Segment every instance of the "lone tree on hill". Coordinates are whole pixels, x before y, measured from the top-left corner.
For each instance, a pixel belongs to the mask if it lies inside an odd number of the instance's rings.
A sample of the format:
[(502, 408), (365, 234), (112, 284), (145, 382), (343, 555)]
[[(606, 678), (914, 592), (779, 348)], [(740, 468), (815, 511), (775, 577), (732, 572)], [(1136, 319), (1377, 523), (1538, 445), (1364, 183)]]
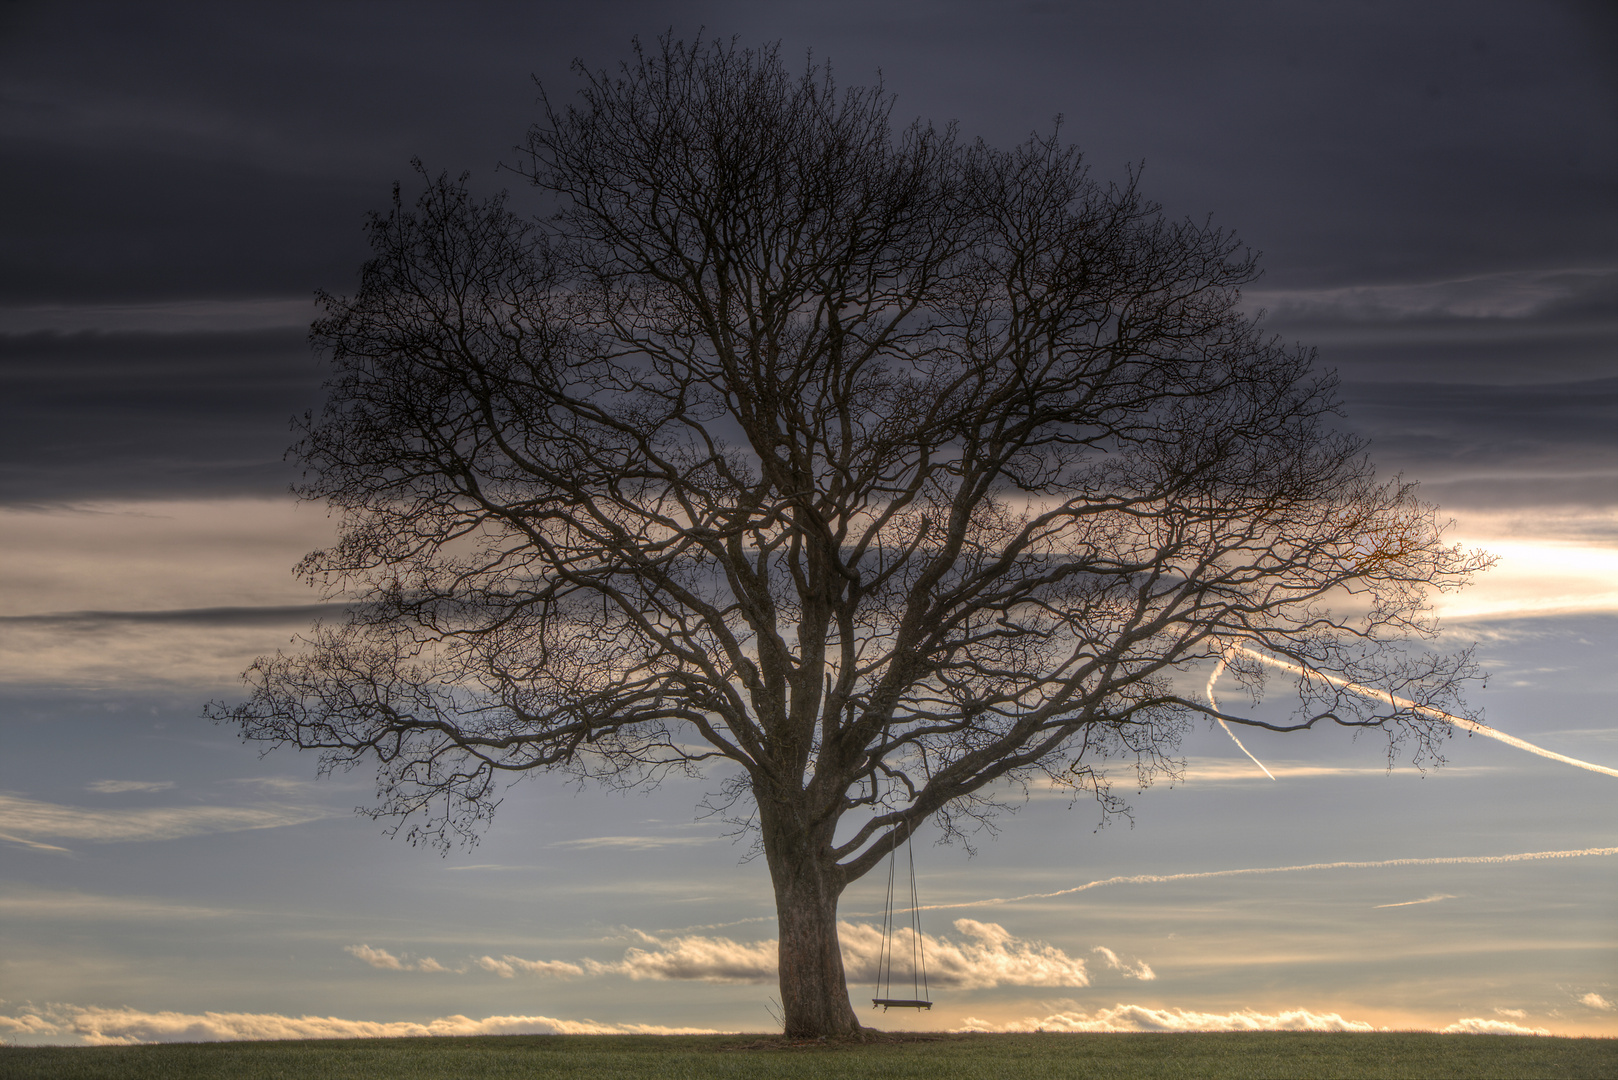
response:
[[(1179, 734), (1198, 716), (1289, 731), (1331, 722), (1383, 729), (1427, 757), (1449, 730), (1405, 702), (1455, 711), (1468, 657), (1409, 656), (1397, 643), (1430, 632), (1424, 597), (1462, 582), (1482, 561), (1443, 544), (1433, 513), (1403, 482), (1377, 482), (1356, 438), (1331, 430), (1335, 383), (1237, 309), (1240, 287), (1256, 278), (1255, 259), (1226, 231), (1166, 219), (1135, 187), (1100, 185), (1055, 137), (999, 150), (917, 122), (895, 133), (881, 87), (836, 89), (826, 68), (790, 74), (774, 49), (664, 39), (613, 75), (585, 71), (575, 104), (551, 105), (529, 136), (522, 172), (556, 203), (556, 215), (534, 223), (444, 177), (370, 222), (372, 257), (353, 297), (327, 296), (311, 337), (333, 363), (329, 402), (299, 444), (308, 497), (342, 511), (341, 541), (300, 568), (354, 606), (342, 625), (317, 626), (300, 652), (257, 661), (248, 702), (211, 710), (251, 739), (321, 750), (326, 769), (376, 762), (382, 814), (441, 844), (488, 821), (504, 775), (551, 769), (625, 786), (725, 761), (737, 779), (716, 796), (756, 829), (776, 893), (784, 1026), (794, 1036), (856, 1032), (835, 925), (839, 895), (930, 818), (951, 835), (992, 810), (1007, 782), (1042, 775), (1112, 801), (1102, 764), (1171, 765)], [(1256, 653), (1302, 666), (1297, 714), (1281, 726), (1219, 711), (1196, 695), (1193, 668), (1223, 659), (1257, 687)], [(1327, 675), (1392, 693), (1378, 702), (1342, 689)]]

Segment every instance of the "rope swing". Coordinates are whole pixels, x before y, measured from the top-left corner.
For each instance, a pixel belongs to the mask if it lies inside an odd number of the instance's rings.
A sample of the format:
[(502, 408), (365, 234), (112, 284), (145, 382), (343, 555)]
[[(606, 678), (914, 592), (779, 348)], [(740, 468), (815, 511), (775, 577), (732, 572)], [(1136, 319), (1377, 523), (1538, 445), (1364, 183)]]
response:
[(911, 838), (907, 837), (906, 846), (909, 868), (911, 930), (910, 941), (910, 969), (912, 984), (912, 997), (907, 999), (893, 997), (892, 974), (894, 955), (894, 935), (899, 929), (894, 908), (897, 846), (891, 849), (883, 927), (883, 936), (877, 972), (876, 994), (872, 1007), (930, 1009), (932, 1005), (928, 989)]

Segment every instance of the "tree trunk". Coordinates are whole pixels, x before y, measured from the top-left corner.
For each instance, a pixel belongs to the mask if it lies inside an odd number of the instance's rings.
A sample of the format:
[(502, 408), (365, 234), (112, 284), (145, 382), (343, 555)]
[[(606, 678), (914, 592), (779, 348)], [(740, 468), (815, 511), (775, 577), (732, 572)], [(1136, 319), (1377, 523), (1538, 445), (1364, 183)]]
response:
[(765, 847), (775, 892), (779, 931), (779, 982), (784, 1015), (784, 1033), (792, 1038), (858, 1034), (861, 1029), (849, 998), (837, 929), (837, 906), (842, 887), (841, 874), (825, 852), (829, 845), (817, 844), (804, 837), (783, 836), (765, 826)]

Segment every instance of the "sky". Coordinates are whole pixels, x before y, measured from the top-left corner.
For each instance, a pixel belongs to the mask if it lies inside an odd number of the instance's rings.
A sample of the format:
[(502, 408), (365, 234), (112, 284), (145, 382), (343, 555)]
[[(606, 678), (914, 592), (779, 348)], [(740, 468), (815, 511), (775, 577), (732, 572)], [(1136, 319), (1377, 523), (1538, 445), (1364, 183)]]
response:
[[(1459, 731), (1435, 770), (1392, 759), (1381, 735), (1241, 733), (1263, 772), (1216, 727), (1186, 739), (1183, 777), (1131, 794), (1132, 820), (1101, 824), (1093, 804), (1040, 788), (965, 850), (924, 829), (913, 848), (936, 1007), (927, 1013), (859, 1012), (874, 1027), (997, 1030), (1423, 1029), (1618, 1036), (1618, 354), (1618, 23), (1610, 6), (1567, 3), (980, 3), (962, 2), (92, 5), (8, 1), (0, 13), (0, 1037), (24, 1044), (383, 1034), (772, 1029), (774, 915), (766, 868), (698, 808), (714, 777), (626, 795), (535, 778), (512, 787), (478, 846), (440, 853), (388, 837), (364, 771), (318, 778), (313, 758), (282, 750), (263, 756), (200, 717), (205, 702), (239, 700), (246, 664), (291, 642), (324, 608), (290, 568), (333, 535), (323, 508), (293, 500), (289, 418), (320, 405), (323, 367), (304, 342), (315, 290), (351, 291), (366, 252), (362, 223), (417, 158), (525, 205), (521, 177), (500, 170), (537, 116), (535, 77), (555, 96), (573, 93), (569, 62), (616, 66), (637, 36), (710, 34), (828, 60), (845, 85), (883, 80), (901, 118), (924, 117), (1003, 146), (1061, 124), (1102, 180), (1142, 169), (1142, 189), (1173, 215), (1226, 225), (1261, 253), (1265, 275), (1243, 297), (1278, 335), (1313, 346), (1342, 379), (1346, 426), (1368, 437), (1380, 473), (1418, 480), (1464, 542), (1500, 557), (1470, 590), (1438, 598), (1443, 649), (1475, 645), (1490, 682), (1469, 695), (1486, 724), (1575, 763)], [(873, 874), (844, 894), (844, 940), (856, 1007), (868, 992), (880, 887)], [(1222, 702), (1249, 707), (1238, 686), (1219, 684)]]

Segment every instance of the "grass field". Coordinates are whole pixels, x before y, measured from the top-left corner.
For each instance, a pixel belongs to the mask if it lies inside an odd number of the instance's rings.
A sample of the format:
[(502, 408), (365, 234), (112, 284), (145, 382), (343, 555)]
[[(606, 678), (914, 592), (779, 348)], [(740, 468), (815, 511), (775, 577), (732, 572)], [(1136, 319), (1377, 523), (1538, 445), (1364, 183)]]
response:
[(497, 1036), (176, 1044), (82, 1048), (50, 1047), (0, 1048), (0, 1077), (4, 1080), (187, 1080), (198, 1078), (315, 1080), (596, 1077), (684, 1080), (688, 1078), (917, 1078), (923, 1080), (1014, 1078), (1377, 1078), (1618, 1078), (1618, 1040), (1416, 1033), (1340, 1034), (1271, 1032), (1224, 1034), (889, 1035), (867, 1043), (795, 1043), (775, 1036)]

